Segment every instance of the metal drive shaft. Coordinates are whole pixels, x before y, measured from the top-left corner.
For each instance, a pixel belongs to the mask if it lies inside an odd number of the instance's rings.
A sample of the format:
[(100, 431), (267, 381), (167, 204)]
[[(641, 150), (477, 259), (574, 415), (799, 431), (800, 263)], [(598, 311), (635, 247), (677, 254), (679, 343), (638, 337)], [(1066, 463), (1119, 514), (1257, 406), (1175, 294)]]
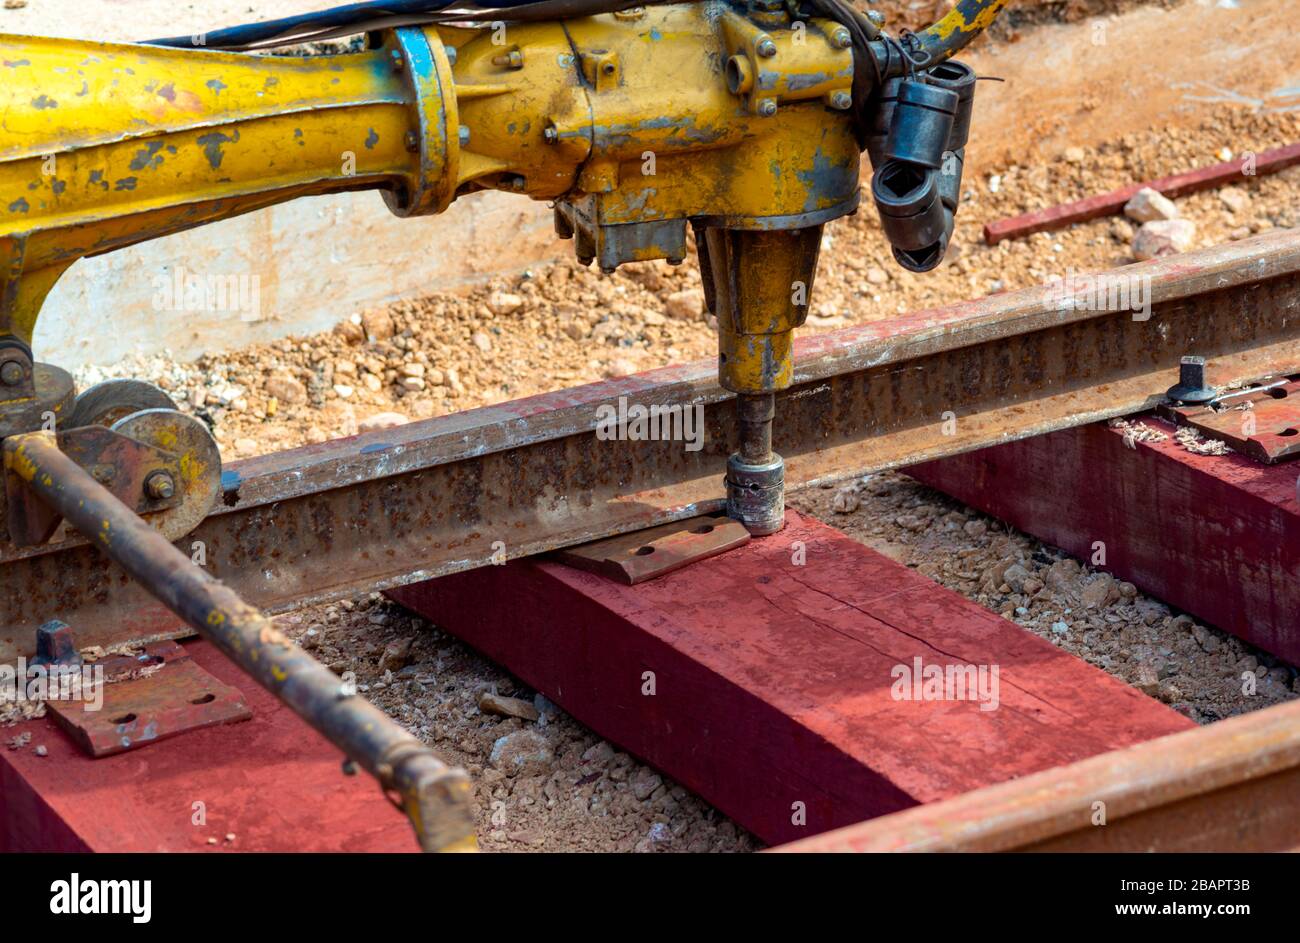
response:
[(775, 413), (775, 397), (773, 393), (739, 394), (737, 398), (737, 414), (740, 444), (738, 450), (728, 458), (726, 482), (728, 516), (743, 523), (750, 533), (760, 537), (781, 531), (784, 521), (784, 464), (782, 458), (772, 451), (772, 426)]
[(430, 749), (354, 691), (346, 691), (339, 678), (277, 630), (269, 619), (193, 562), (58, 449), (53, 432), (35, 432), (4, 439), (4, 466), (185, 622), (214, 643), (241, 668), (380, 781), (384, 789), (397, 792), (424, 851), (474, 851), (477, 847), (470, 804), (471, 788), (467, 774), (442, 763)]

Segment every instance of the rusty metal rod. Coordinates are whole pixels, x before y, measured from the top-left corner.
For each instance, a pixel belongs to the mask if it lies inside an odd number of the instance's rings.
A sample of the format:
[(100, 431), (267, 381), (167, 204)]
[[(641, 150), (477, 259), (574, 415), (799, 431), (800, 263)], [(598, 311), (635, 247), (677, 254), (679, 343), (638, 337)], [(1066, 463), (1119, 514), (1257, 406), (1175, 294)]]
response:
[(737, 396), (737, 411), (740, 440), (738, 451), (745, 463), (756, 465), (767, 463), (772, 459), (772, 436), (775, 413), (775, 395), (771, 393), (741, 394)]
[(424, 851), (471, 851), (477, 848), (470, 802), (471, 788), (467, 774), (442, 764), (434, 752), (359, 695), (272, 625), (269, 619), (183, 554), (59, 449), (53, 432), (33, 432), (4, 439), (4, 466), (190, 626), (217, 645), (234, 662), (381, 782), (384, 789), (397, 792)]

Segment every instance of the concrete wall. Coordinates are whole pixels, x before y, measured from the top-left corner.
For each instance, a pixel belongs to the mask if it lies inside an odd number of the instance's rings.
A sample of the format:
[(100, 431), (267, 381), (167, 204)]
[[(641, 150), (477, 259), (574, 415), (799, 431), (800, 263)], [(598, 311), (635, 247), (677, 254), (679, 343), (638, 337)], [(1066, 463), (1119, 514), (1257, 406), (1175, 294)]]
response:
[[(38, 356), (68, 368), (116, 363), (128, 354), (168, 352), (187, 361), (207, 351), (233, 349), (287, 335), (320, 332), (355, 313), (401, 297), (454, 288), (572, 253), (571, 244), (555, 238), (548, 208), (518, 196), (492, 192), (464, 197), (438, 218), (400, 219), (390, 213), (377, 192), (362, 192), (304, 199), (76, 263), (54, 288), (38, 321), (34, 347)], [(188, 279), (190, 291), (174, 291)]]

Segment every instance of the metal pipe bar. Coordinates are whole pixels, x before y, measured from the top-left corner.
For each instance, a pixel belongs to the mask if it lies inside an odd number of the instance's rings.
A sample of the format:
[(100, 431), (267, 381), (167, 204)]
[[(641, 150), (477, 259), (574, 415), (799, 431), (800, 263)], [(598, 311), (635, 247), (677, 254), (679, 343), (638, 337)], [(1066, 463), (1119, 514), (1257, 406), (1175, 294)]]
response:
[[(228, 473), (224, 501), (191, 537), (206, 553), (209, 571), (254, 605), (273, 611), (412, 582), (720, 510), (724, 466), (739, 444), (734, 397), (717, 386), (716, 363), (708, 361), (565, 390), (237, 463)], [(787, 487), (844, 479), (1150, 408), (1177, 379), (1179, 358), (1190, 352), (1208, 357), (1211, 379), (1221, 384), (1300, 370), (1300, 232), (1281, 232), (1103, 273), (1150, 307), (1138, 312), (1065, 304), (1059, 291), (1041, 286), (802, 339), (796, 347), (795, 385), (777, 396), (773, 448), (784, 458)], [(175, 635), (177, 622), (109, 561), (75, 543), (22, 550), (0, 548), (0, 659), (31, 651), (36, 627), (54, 616), (77, 625), (89, 645)], [(598, 434), (621, 398), (634, 406), (701, 409), (702, 447), (678, 440)]]
[(1243, 715), (1031, 775), (815, 836), (774, 849), (781, 852), (994, 851), (1228, 852), (1300, 850), (1300, 700)]
[(58, 448), (56, 436), (48, 431), (11, 436), (4, 441), (4, 468), (91, 540), (93, 545), (285, 704), (379, 780), (384, 789), (397, 792), (424, 851), (467, 851), (476, 849), (469, 780), (463, 771), (445, 766), (429, 748), (340, 681), (338, 677), (276, 629), (270, 620), (184, 555)]

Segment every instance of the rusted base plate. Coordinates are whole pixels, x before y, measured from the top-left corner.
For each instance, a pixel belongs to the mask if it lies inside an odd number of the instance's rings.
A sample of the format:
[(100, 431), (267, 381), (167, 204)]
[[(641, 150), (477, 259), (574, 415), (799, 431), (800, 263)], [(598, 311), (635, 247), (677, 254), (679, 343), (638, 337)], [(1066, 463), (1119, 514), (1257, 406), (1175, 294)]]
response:
[(628, 585), (634, 585), (674, 571), (693, 563), (741, 546), (749, 541), (750, 535), (743, 524), (722, 514), (701, 516), (629, 533), (559, 551), (556, 556), (561, 562), (579, 569), (600, 574)]
[(102, 704), (97, 705), (95, 698), (47, 701), (46, 706), (57, 722), (90, 756), (101, 757), (120, 753), (192, 730), (250, 719), (252, 715), (240, 690), (221, 682), (191, 660), (183, 648), (172, 640), (148, 644), (141, 656), (115, 655), (98, 662), (104, 671)]
[(1226, 399), (1218, 409), (1203, 405), (1174, 406), (1165, 404), (1157, 410), (1160, 415), (1178, 424), (1191, 426), (1210, 438), (1222, 440), (1232, 449), (1268, 465), (1300, 455), (1300, 381), (1292, 381), (1257, 393)]

